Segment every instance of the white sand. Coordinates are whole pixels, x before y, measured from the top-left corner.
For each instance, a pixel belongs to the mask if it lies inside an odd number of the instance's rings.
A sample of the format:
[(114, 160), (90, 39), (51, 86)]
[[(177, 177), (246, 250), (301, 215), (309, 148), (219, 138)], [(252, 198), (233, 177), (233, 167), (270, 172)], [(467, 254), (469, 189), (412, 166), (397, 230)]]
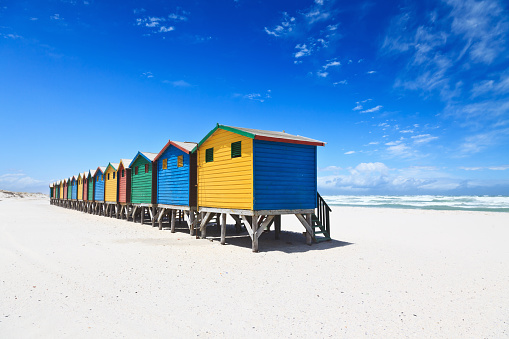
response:
[(215, 230), (207, 231), (215, 241), (197, 240), (180, 229), (175, 234), (145, 225), (90, 215), (49, 205), (48, 200), (10, 199), (0, 197), (0, 338), (41, 337), (271, 337), (390, 337), (499, 338), (509, 336), (509, 215), (504, 213), (456, 212), (350, 208), (334, 208), (332, 230), (335, 241), (307, 246), (301, 233), (304, 229), (295, 218), (283, 218), (283, 230), (296, 232), (283, 232), (279, 241), (275, 241), (272, 233), (265, 233), (260, 240), (260, 253), (253, 254), (248, 237), (234, 237), (233, 227), (228, 229), (228, 245), (220, 246)]

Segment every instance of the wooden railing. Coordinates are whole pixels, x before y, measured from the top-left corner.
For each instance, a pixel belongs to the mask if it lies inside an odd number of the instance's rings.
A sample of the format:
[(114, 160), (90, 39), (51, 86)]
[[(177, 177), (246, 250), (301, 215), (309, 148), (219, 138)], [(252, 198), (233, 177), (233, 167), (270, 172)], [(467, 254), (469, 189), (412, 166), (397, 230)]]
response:
[(328, 234), (330, 235), (330, 218), (329, 213), (333, 211), (332, 210), (318, 192), (317, 193), (317, 210), (316, 215), (320, 222), (325, 228)]

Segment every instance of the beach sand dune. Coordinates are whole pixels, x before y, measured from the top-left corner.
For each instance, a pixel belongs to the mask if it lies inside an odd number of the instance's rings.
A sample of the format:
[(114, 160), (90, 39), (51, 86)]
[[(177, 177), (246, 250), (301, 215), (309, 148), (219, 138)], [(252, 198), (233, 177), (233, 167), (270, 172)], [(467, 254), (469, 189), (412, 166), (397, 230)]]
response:
[(218, 232), (210, 228), (210, 240), (197, 240), (180, 227), (175, 234), (145, 225), (86, 214), (49, 205), (48, 199), (15, 199), (2, 197), (0, 204), (0, 338), (38, 337), (256, 337), (436, 337), (453, 338), (507, 337), (509, 333), (509, 278), (508, 213), (499, 213), (348, 208), (334, 208), (332, 215), (332, 241), (307, 247), (297, 218), (284, 217), (282, 238), (276, 241), (271, 231), (260, 238), (260, 253), (252, 253), (250, 241), (246, 233), (236, 236), (233, 225), (228, 228), (227, 246), (220, 245)]

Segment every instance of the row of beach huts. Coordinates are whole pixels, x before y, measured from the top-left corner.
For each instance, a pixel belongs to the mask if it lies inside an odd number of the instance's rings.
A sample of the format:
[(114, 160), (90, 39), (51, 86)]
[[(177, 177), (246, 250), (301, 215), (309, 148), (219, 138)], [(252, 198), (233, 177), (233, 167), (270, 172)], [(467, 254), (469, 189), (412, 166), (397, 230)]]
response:
[(251, 237), (253, 251), (258, 252), (258, 237), (273, 225), (277, 239), (281, 230), (281, 215), (295, 215), (305, 228), (306, 243), (330, 240), (329, 207), (317, 191), (317, 146), (324, 146), (324, 142), (287, 133), (226, 126), (217, 124), (199, 143), (170, 141), (157, 153), (139, 152), (131, 159), (124, 159), (80, 173), (50, 184), (50, 200), (51, 204), (84, 212), (134, 221), (147, 222), (162, 229), (163, 222), (170, 223), (171, 232), (175, 232), (175, 224), (179, 219), (186, 224), (191, 234), (205, 238), (208, 225), (215, 224), (221, 228), (221, 244), (226, 243), (226, 216), (231, 216), (238, 231), (244, 226)]

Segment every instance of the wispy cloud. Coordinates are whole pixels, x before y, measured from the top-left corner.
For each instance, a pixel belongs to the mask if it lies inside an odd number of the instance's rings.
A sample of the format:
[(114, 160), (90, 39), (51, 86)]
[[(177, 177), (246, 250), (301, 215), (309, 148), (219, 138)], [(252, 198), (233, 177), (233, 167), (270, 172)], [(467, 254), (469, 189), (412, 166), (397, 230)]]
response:
[(167, 84), (171, 84), (174, 87), (178, 87), (183, 88), (189, 87), (193, 86), (189, 83), (183, 80), (169, 81), (171, 80), (163, 80), (162, 82)]
[(153, 72), (144, 72), (140, 75), (143, 77), (148, 78), (152, 78), (155, 76), (151, 73)]
[(343, 154), (348, 155), (349, 155), (357, 153), (354, 151), (348, 151)]
[(299, 50), (294, 54), (295, 59), (296, 58), (299, 58), (310, 55), (311, 53), (311, 51), (306, 44), (298, 44), (294, 47)]
[(283, 12), (283, 17), (280, 24), (276, 25), (274, 28), (270, 29), (266, 27), (264, 27), (264, 29), (266, 33), (275, 37), (279, 37), (282, 36), (292, 33), (295, 27), (295, 21), (296, 21), (295, 17), (291, 16), (286, 12)]
[(342, 81), (334, 82), (333, 85), (347, 85), (348, 83), (348, 81), (346, 80), (340, 80)]
[(40, 187), (43, 182), (42, 180), (35, 179), (23, 173), (8, 173), (6, 174), (0, 175), (0, 189), (10, 190), (17, 191), (26, 189), (31, 188), (35, 186)]
[[(176, 13), (171, 13), (166, 16), (148, 16), (136, 18), (136, 25), (150, 29), (150, 33), (165, 33), (170, 32), (175, 30), (175, 26), (166, 24), (173, 22), (173, 23), (186, 21), (188, 20), (189, 12), (185, 11), (178, 7)], [(140, 14), (146, 11), (143, 8), (141, 9), (135, 9), (133, 14)]]
[(371, 113), (379, 111), (379, 110), (384, 107), (382, 105), (378, 105), (372, 108), (361, 111), (360, 113)]
[(241, 98), (250, 100), (255, 101), (264, 102), (272, 97), (271, 94), (271, 90), (267, 90), (265, 94), (259, 93), (239, 94), (237, 93), (232, 96), (237, 97), (241, 97)]
[(437, 139), (439, 138), (435, 136), (431, 136), (430, 134), (423, 134), (421, 135), (411, 136), (411, 137), (416, 144), (425, 144)]

